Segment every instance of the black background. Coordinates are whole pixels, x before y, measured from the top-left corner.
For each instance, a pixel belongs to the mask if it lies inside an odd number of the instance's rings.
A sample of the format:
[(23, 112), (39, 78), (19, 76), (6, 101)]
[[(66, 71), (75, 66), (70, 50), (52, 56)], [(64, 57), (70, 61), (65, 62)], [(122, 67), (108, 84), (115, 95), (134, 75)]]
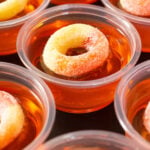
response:
[[(50, 139), (61, 134), (67, 133), (72, 131), (85, 130), (91, 129), (102, 130), (111, 131), (119, 133), (124, 134), (123, 130), (120, 125), (117, 119), (115, 114), (114, 107), (113, 103), (103, 109), (92, 113), (84, 114), (71, 114), (59, 111), (56, 111), (56, 118), (51, 132), (48, 138), (49, 139)], [(12, 54), (14, 55), (0, 56), (0, 61), (8, 62), (19, 65), (24, 66), (20, 60), (17, 54)], [(150, 53), (141, 53), (140, 59), (139, 60), (137, 64), (149, 59), (150, 59)], [(101, 2), (99, 1), (91, 5), (95, 5), (102, 6)], [(50, 4), (49, 7), (53, 7), (55, 5)]]

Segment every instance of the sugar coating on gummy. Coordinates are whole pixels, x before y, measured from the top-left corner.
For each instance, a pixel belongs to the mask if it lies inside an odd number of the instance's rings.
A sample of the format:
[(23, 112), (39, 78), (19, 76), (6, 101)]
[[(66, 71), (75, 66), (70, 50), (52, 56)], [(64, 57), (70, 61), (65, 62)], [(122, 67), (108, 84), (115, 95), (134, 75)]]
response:
[(143, 117), (143, 122), (144, 126), (149, 133), (150, 133), (150, 101), (149, 101), (145, 110)]
[[(52, 35), (51, 35), (46, 44), (44, 48), (44, 50), (42, 56), (41, 64), (45, 72), (49, 73), (49, 71), (53, 71), (57, 74), (69, 77), (78, 76), (79, 76), (92, 70), (102, 65), (107, 58), (109, 54), (109, 43), (105, 35), (98, 29), (90, 25), (77, 23), (78, 24), (72, 24), (64, 27), (58, 30)], [(67, 56), (66, 53), (68, 49), (75, 48), (80, 48), (84, 48), (88, 51), (84, 53), (79, 55), (71, 56)]]
[(120, 0), (119, 3), (120, 8), (121, 8), (130, 13), (134, 15), (141, 16), (150, 16), (150, 0)]
[(0, 20), (6, 20), (16, 16), (17, 14), (24, 10), (24, 9), (27, 4), (28, 0), (5, 0), (4, 2), (0, 2)]
[(12, 142), (21, 132), (22, 128), (23, 130), (24, 120), (24, 115), (23, 111), (21, 107), (18, 103), (15, 97), (10, 94), (9, 93), (4, 91), (0, 91), (0, 149), (2, 149)]

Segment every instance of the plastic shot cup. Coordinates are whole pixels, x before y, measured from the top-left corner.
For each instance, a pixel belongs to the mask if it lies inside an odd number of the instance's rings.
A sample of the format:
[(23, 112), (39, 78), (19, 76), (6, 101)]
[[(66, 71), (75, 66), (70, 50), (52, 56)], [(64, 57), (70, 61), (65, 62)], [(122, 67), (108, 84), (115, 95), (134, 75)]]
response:
[(139, 33), (141, 38), (142, 44), (142, 51), (145, 52), (150, 52), (150, 42), (149, 38), (150, 32), (150, 18), (145, 17), (141, 17), (133, 15), (128, 13), (122, 9), (120, 9), (117, 5), (119, 0), (102, 0), (102, 2), (105, 6), (118, 15), (120, 15), (124, 17), (130, 21), (135, 27)]
[(150, 149), (150, 147), (149, 138), (150, 134), (147, 129), (147, 124), (148, 119), (144, 121), (144, 118), (149, 117), (145, 115), (145, 110), (147, 107), (148, 103), (150, 100), (150, 61), (145, 61), (134, 68), (126, 75), (123, 77), (118, 86), (116, 91), (115, 98), (115, 110), (119, 121), (125, 131), (126, 135), (132, 138), (133, 139), (142, 146), (144, 150)]
[(96, 2), (98, 0), (51, 0), (50, 2), (57, 5), (64, 4), (77, 3), (89, 4), (92, 3)]
[[(91, 5), (81, 4), (70, 4), (64, 5), (56, 6), (47, 10), (42, 12), (37, 18), (33, 19), (26, 23), (20, 31), (17, 42), (17, 48), (18, 54), (20, 58), (26, 67), (34, 72), (44, 80), (50, 88), (55, 98), (57, 109), (63, 111), (73, 113), (86, 113), (95, 111), (101, 109), (109, 104), (113, 101), (114, 97), (114, 92), (117, 85), (121, 77), (131, 69), (136, 63), (140, 55), (141, 50), (140, 40), (139, 36), (134, 27), (126, 20), (122, 18), (118, 17), (114, 15), (108, 10), (104, 8)], [(114, 34), (119, 31), (119, 39), (122, 43), (118, 47), (118, 43), (114, 45), (113, 50), (116, 45), (119, 49), (119, 58), (124, 61), (120, 63), (125, 65), (113, 74), (100, 78), (91, 80), (83, 81), (79, 81), (63, 79), (46, 73), (42, 70), (40, 63), (40, 58), (42, 54), (45, 44), (52, 33), (58, 29), (69, 24), (73, 24), (75, 23), (80, 23), (89, 24), (94, 26), (98, 28), (105, 29), (105, 32), (109, 32), (110, 34)], [(120, 47), (124, 41), (128, 41), (124, 46), (129, 43), (130, 46), (125, 51), (121, 51)], [(116, 67), (119, 64), (117, 60), (116, 65), (112, 65), (112, 67)], [(120, 30), (123, 35), (123, 40), (121, 40)]]
[(110, 132), (111, 131), (93, 130), (87, 130), (83, 131), (77, 131), (69, 133), (56, 137), (55, 138), (48, 141), (42, 145), (40, 146), (38, 150), (65, 150), (63, 149), (70, 150), (115, 150), (122, 150), (126, 149), (131, 150), (140, 150), (140, 148), (137, 143), (126, 137), (118, 133)]
[[(15, 97), (18, 103), (21, 107), (23, 111), (24, 117), (24, 123), (23, 128), (17, 137), (8, 144), (5, 148), (12, 149), (23, 149), (27, 150), (36, 149), (48, 136), (52, 128), (52, 126), (54, 122), (56, 109), (55, 110), (55, 105), (53, 97), (51, 92), (43, 80), (28, 70), (24, 68), (17, 65), (12, 64), (3, 62), (0, 62), (0, 91), (4, 91), (10, 94), (14, 97)], [(1, 113), (1, 118), (3, 114), (4, 113)], [(2, 124), (3, 119), (0, 123)], [(20, 119), (19, 121), (15, 123), (19, 123)], [(4, 128), (4, 126), (0, 128)], [(7, 137), (6, 140), (8, 139)]]
[[(11, 19), (3, 21), (0, 21), (0, 55), (6, 55), (16, 53), (16, 41), (18, 33), (22, 25), (29, 19), (33, 17), (36, 17), (40, 11), (41, 11), (47, 7), (49, 3), (49, 0), (45, 0), (34, 2), (31, 1), (33, 0), (29, 0), (29, 2), (27, 2), (32, 4), (28, 4), (28, 9), (27, 7), (25, 11), (28, 11), (24, 14), (26, 15), (20, 15), (20, 17), (18, 17)], [(33, 8), (33, 6), (35, 3), (35, 8)]]

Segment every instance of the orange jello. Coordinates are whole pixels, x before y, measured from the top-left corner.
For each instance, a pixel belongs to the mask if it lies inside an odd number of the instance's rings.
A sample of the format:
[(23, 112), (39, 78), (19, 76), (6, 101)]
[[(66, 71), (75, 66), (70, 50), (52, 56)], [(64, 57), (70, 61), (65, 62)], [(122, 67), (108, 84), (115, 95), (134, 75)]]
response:
[[(147, 126), (144, 126), (147, 124), (146, 119), (146, 117), (148, 117), (150, 116), (145, 116), (146, 114), (144, 113), (146, 108), (147, 108), (148, 103), (150, 100), (150, 93), (148, 96), (148, 89), (150, 89), (150, 79), (145, 79), (147, 80), (144, 80), (140, 83), (136, 85), (132, 90), (131, 88), (130, 95), (128, 97), (128, 102), (130, 102), (129, 107), (128, 113), (127, 116), (129, 120), (137, 132), (139, 132), (139, 134), (148, 141), (150, 141), (150, 133), (147, 129)], [(137, 93), (138, 90), (138, 93), (136, 97), (135, 98), (135, 93)], [(145, 118), (145, 123), (144, 124), (144, 120)], [(131, 102), (129, 101), (133, 101), (133, 103)], [(147, 119), (148, 122), (148, 118)]]
[[(24, 122), (23, 127), (20, 133), (16, 138), (12, 140), (13, 141), (6, 146), (5, 145), (5, 150), (16, 149), (21, 149), (32, 142), (35, 138), (40, 132), (42, 128), (43, 124), (43, 112), (41, 104), (37, 102), (39, 101), (35, 95), (30, 90), (26, 88), (21, 85), (12, 82), (6, 81), (0, 81), (0, 90), (5, 91), (9, 93), (15, 97), (18, 101), (18, 103), (21, 107), (23, 111), (24, 115)], [(21, 120), (18, 120), (18, 124), (20, 121)]]
[(53, 98), (49, 89), (45, 83), (39, 78), (30, 72), (26, 69), (22, 67), (8, 63), (0, 62), (0, 120), (1, 118), (0, 125), (0, 149), (5, 150), (19, 150), (26, 149), (28, 150), (35, 149), (45, 140), (48, 135), (53, 123), (55, 114), (55, 107)]
[[(114, 12), (128, 19), (136, 28), (140, 35), (142, 43), (142, 51), (144, 52), (148, 52), (149, 54), (150, 50), (150, 43), (149, 39), (150, 31), (150, 16), (147, 14), (150, 14), (150, 12), (146, 13), (146, 16), (144, 16), (145, 12), (144, 11), (146, 10), (150, 11), (149, 7), (147, 6), (148, 9), (146, 9), (146, 6), (145, 7), (144, 5), (145, 9), (142, 9), (142, 11), (143, 13), (138, 12), (136, 13), (137, 15), (131, 13), (124, 9), (120, 6), (119, 0), (102, 0), (102, 2), (103, 4)], [(144, 1), (140, 3), (142, 4), (141, 5), (145, 3), (145, 5), (146, 5), (145, 1)], [(144, 7), (141, 7), (142, 8), (137, 8), (137, 10), (139, 10)]]
[[(120, 18), (113, 16), (107, 9), (107, 11), (103, 8), (94, 6), (74, 4), (75, 5), (59, 6), (54, 7), (56, 8), (48, 9), (42, 17), (27, 24), (21, 30), (18, 38), (18, 53), (20, 57), (23, 61), (26, 66), (43, 78), (52, 91), (54, 95), (56, 103), (57, 109), (68, 112), (77, 113), (83, 113), (95, 111), (104, 107), (111, 103), (113, 101), (114, 91), (119, 80), (124, 73), (130, 70), (135, 63), (141, 52), (137, 50), (140, 48), (140, 40), (136, 43), (134, 49), (131, 42), (135, 38), (129, 29), (135, 29), (130, 23), (126, 21), (122, 23), (118, 26), (113, 20), (115, 17), (119, 23), (123, 21), (118, 19)], [(108, 56), (101, 66), (95, 68), (79, 76), (74, 76), (70, 77), (63, 75), (58, 74), (52, 71), (48, 73), (45, 72), (41, 64), (41, 60), (43, 52), (45, 45), (50, 37), (55, 34), (58, 30), (69, 25), (78, 24), (84, 24), (89, 25), (95, 28), (104, 34), (108, 41), (109, 45), (109, 54)], [(70, 44), (71, 48), (68, 49), (64, 55), (68, 57), (76, 56), (80, 56), (86, 54), (87, 52), (85, 47), (71, 47), (74, 44)], [(65, 38), (68, 38), (68, 42), (74, 36), (66, 35)], [(59, 37), (63, 41), (58, 44), (63, 45), (66, 39)], [(28, 38), (27, 35), (21, 36), (25, 29), (28, 34)], [(76, 34), (82, 32), (77, 30)], [(79, 38), (73, 40), (79, 41)], [(85, 64), (84, 68), (89, 66)], [(95, 55), (92, 59), (96, 59)], [(131, 34), (133, 39), (130, 38)], [(52, 56), (48, 56), (50, 57), (55, 58)], [(21, 40), (21, 45), (19, 42)], [(36, 21), (36, 24), (33, 23)], [(138, 34), (135, 36), (138, 37)], [(138, 49), (136, 46), (137, 43)], [(136, 30), (134, 33), (136, 34)], [(102, 52), (100, 49), (100, 53)], [(133, 61), (131, 66), (131, 62)], [(87, 33), (88, 36), (88, 30)]]
[(148, 60), (146, 61), (141, 63), (136, 66), (127, 74), (123, 77), (118, 86), (115, 95), (115, 110), (118, 120), (123, 128), (125, 132), (125, 134), (136, 141), (139, 145), (140, 146), (141, 144), (141, 149), (145, 150), (149, 150), (150, 148), (150, 97), (150, 61)]
[[(19, 12), (14, 16), (7, 18), (7, 14), (5, 9), (5, 13), (4, 13), (7, 19), (0, 19), (0, 55), (4, 55), (11, 54), (16, 52), (16, 40), (18, 32), (21, 27), (24, 23), (26, 21), (30, 18), (34, 16), (42, 10), (48, 5), (48, 1), (50, 0), (29, 0), (24, 8), (24, 9)], [(10, 3), (8, 0), (7, 2), (13, 13), (13, 9), (16, 10), (17, 5), (13, 8)], [(10, 15), (11, 13), (9, 9), (8, 8), (8, 16), (12, 16)], [(6, 1), (2, 2), (0, 2), (0, 6), (4, 3), (6, 3)], [(22, 4), (19, 1), (20, 5)], [(8, 7), (6, 4), (6, 8)], [(0, 9), (2, 9), (1, 6)], [(0, 17), (1, 18), (3, 17)]]

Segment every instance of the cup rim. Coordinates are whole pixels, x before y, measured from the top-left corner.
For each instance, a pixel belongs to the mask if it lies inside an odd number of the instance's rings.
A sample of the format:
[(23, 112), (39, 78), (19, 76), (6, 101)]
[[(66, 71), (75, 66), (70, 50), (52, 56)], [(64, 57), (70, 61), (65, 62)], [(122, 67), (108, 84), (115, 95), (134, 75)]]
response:
[(110, 131), (99, 130), (95, 130), (91, 129), (93, 130), (82, 130), (74, 131), (57, 136), (50, 140), (45, 143), (44, 143), (40, 146), (44, 149), (53, 149), (58, 145), (65, 145), (65, 143), (69, 143), (75, 141), (79, 141), (77, 140), (83, 141), (87, 139), (93, 140), (92, 139), (97, 141), (97, 140), (101, 141), (101, 140), (106, 142), (107, 140), (110, 143), (118, 144), (123, 146), (127, 146), (129, 149), (129, 146), (135, 149), (139, 148), (137, 147), (139, 146), (135, 146), (134, 141), (131, 139), (130, 139), (119, 133), (117, 133)]
[(141, 16), (136, 16), (124, 11), (125, 10), (122, 10), (113, 5), (110, 1), (111, 0), (101, 0), (104, 5), (109, 9), (118, 15), (120, 15), (130, 20), (131, 21), (139, 24), (150, 25), (150, 19), (149, 18), (139, 17)]
[(15, 74), (16, 78), (17, 78), (21, 76), (21, 78), (24, 77), (31, 80), (38, 85), (38, 88), (43, 92), (44, 106), (45, 106), (49, 109), (47, 109), (47, 113), (45, 117), (45, 121), (44, 125), (39, 134), (36, 138), (23, 149), (28, 150), (29, 150), (37, 148), (40, 144), (41, 143), (47, 138), (51, 130), (54, 123), (56, 111), (55, 105), (54, 98), (51, 92), (45, 82), (35, 74), (31, 71), (26, 69), (21, 66), (14, 64), (4, 62), (0, 62), (0, 72), (4, 72), (5, 74), (9, 73), (9, 74), (14, 76)]
[[(113, 15), (112, 12), (105, 8), (98, 6), (91, 5), (87, 4), (64, 4), (66, 5), (55, 6), (51, 8), (45, 10), (40, 13), (37, 18), (35, 18), (25, 23), (21, 29), (18, 36), (17, 41), (17, 52), (21, 60), (27, 68), (31, 69), (32, 70), (41, 77), (48, 81), (62, 85), (66, 85), (70, 86), (83, 88), (84, 87), (95, 87), (101, 85), (107, 84), (109, 82), (113, 82), (117, 80), (124, 74), (129, 70), (135, 65), (141, 53), (141, 42), (140, 37), (134, 26), (127, 20), (124, 18), (120, 16)], [(65, 14), (69, 14), (69, 12), (70, 10), (72, 14), (74, 11), (78, 13), (78, 11), (83, 11), (81, 12), (85, 13), (85, 10), (91, 10), (91, 13), (93, 13), (97, 15), (99, 11), (100, 12), (105, 13), (110, 16), (113, 17), (113, 20), (118, 21), (128, 28), (128, 32), (129, 34), (132, 38), (134, 53), (129, 63), (123, 68), (117, 72), (104, 78), (94, 80), (84, 81), (76, 81), (66, 80), (51, 76), (41, 71), (32, 65), (25, 54), (24, 53), (22, 49), (24, 49), (24, 44), (23, 44), (26, 39), (25, 40), (25, 35), (24, 30), (29, 31), (31, 26), (32, 29), (32, 25), (35, 25), (42, 17), (47, 15), (48, 13), (49, 15), (49, 17), (57, 16), (57, 12), (59, 16), (61, 14), (64, 12)], [(129, 31), (132, 31), (130, 30), (135, 31), (131, 34)]]
[(139, 143), (143, 145), (144, 143), (146, 146), (146, 147), (150, 148), (150, 146), (149, 142), (148, 142), (142, 138), (140, 134), (133, 128), (131, 124), (128, 120), (125, 113), (123, 105), (124, 95), (123, 95), (125, 92), (126, 86), (124, 85), (126, 85), (131, 81), (133, 77), (138, 76), (138, 73), (141, 73), (146, 70), (144, 69), (149, 69), (150, 72), (150, 60), (146, 60), (148, 61), (145, 61), (141, 63), (136, 66), (125, 75), (121, 80), (118, 85), (116, 89), (114, 101), (114, 107), (116, 115), (118, 119), (118, 120), (125, 131), (126, 133), (134, 139), (136, 139), (138, 142)]
[(3, 28), (5, 28), (19, 25), (26, 21), (27, 20), (37, 15), (38, 15), (38, 13), (48, 6), (48, 5), (50, 1), (51, 0), (43, 0), (43, 1), (39, 7), (38, 7), (33, 11), (25, 15), (15, 19), (12, 19), (4, 21), (0, 21), (0, 29)]

